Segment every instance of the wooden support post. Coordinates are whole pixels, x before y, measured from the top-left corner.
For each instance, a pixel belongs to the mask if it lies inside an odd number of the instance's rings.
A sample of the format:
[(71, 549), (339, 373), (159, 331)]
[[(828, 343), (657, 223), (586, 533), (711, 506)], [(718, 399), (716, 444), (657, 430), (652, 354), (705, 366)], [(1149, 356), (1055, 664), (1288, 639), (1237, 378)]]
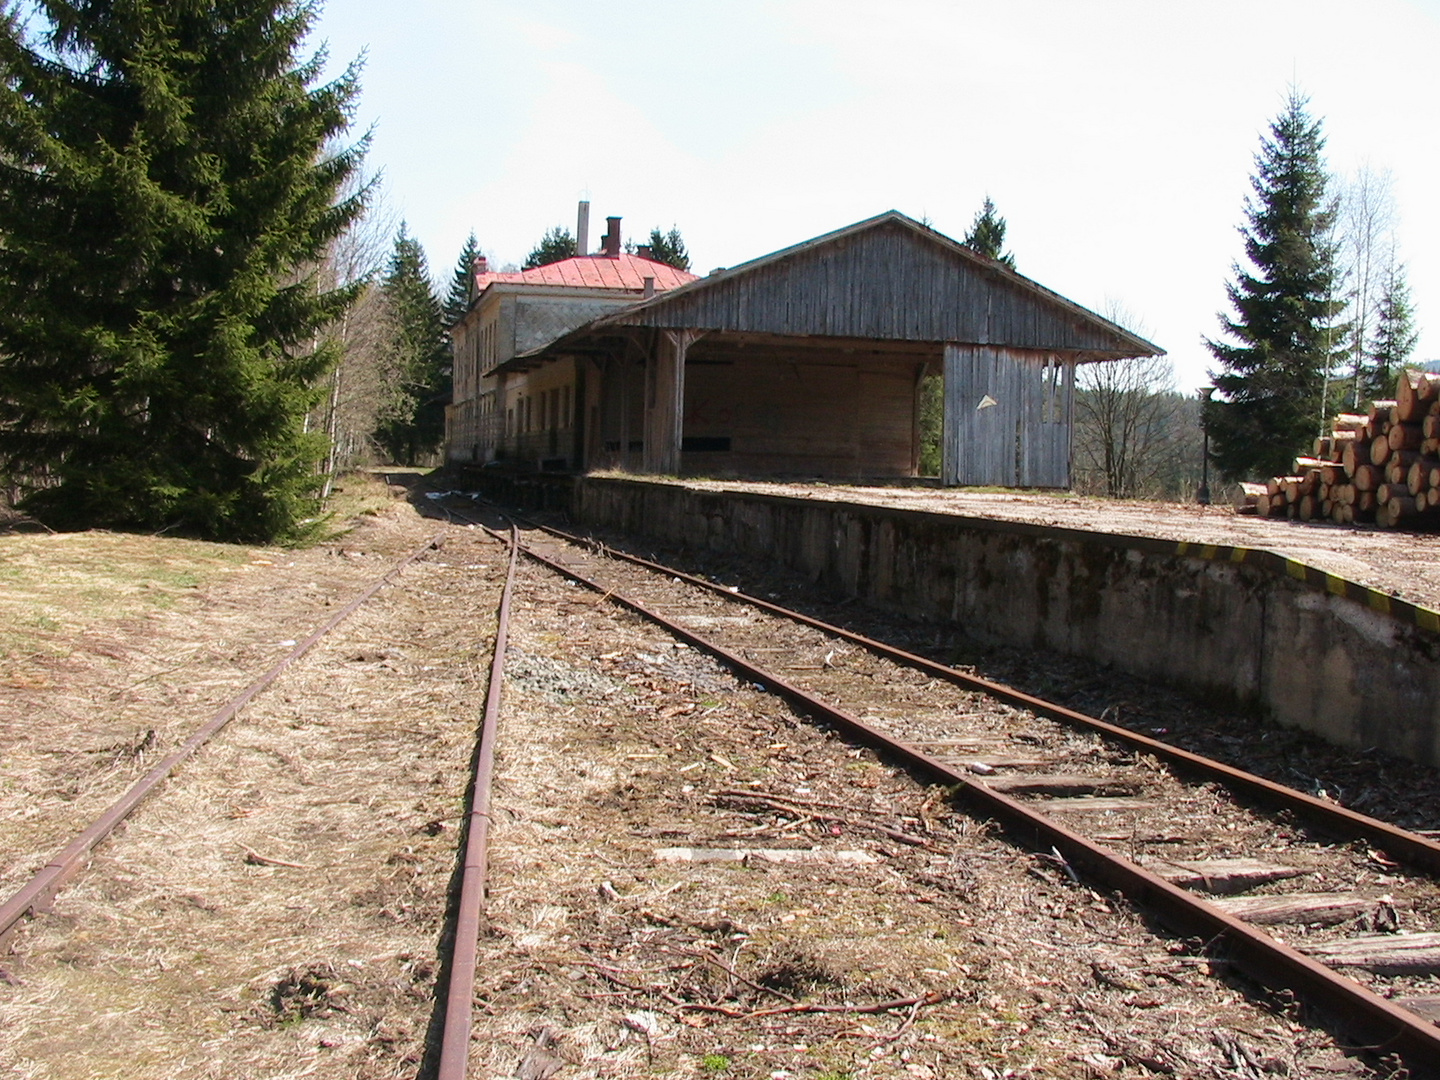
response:
[(615, 362), (615, 370), (618, 375), (616, 385), (619, 396), (619, 446), (616, 460), (619, 468), (627, 471), (630, 465), (629, 448), (631, 440), (630, 405), (631, 401), (630, 388), (630, 364), (628, 355), (623, 352)]
[(570, 418), (571, 428), (571, 444), (569, 452), (573, 469), (583, 472), (590, 468), (592, 457), (590, 450), (591, 439), (587, 422), (587, 374), (593, 363), (586, 358), (577, 358), (574, 362), (574, 384)]
[(646, 379), (643, 470), (648, 473), (676, 475), (680, 472), (684, 406), (685, 362), (688, 349), (700, 334), (693, 330), (660, 331), (655, 350), (646, 358)]
[(942, 382), (941, 467), (940, 476), (943, 485), (950, 486), (958, 484), (959, 463), (957, 454), (959, 435), (959, 421), (955, 387), (960, 376), (960, 355), (954, 346), (946, 345), (941, 366)]

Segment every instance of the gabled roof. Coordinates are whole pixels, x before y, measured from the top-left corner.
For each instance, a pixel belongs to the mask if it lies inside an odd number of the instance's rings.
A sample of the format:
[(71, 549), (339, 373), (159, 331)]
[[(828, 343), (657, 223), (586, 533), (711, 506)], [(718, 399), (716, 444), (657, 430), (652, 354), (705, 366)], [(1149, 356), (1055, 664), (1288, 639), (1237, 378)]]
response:
[(654, 297), (599, 316), (543, 346), (519, 354), (506, 364), (532, 362), (549, 352), (595, 344), (633, 327), (705, 330), (744, 334), (873, 342), (987, 345), (1056, 353), (1083, 362), (1165, 354), (1162, 348), (903, 214), (893, 210), (740, 265), (685, 282)]
[(678, 287), (652, 299), (597, 318), (568, 337), (612, 327), (643, 326), (780, 334), (1000, 345), (1084, 354), (1087, 360), (1163, 354), (1164, 349), (903, 214), (893, 210)]
[(492, 284), (510, 284), (634, 291), (643, 293), (646, 278), (653, 278), (653, 288), (658, 292), (670, 290), (696, 280), (696, 275), (675, 268), (667, 264), (629, 254), (622, 253), (617, 256), (577, 256), (531, 269), (510, 273), (479, 273), (475, 278), (476, 296)]

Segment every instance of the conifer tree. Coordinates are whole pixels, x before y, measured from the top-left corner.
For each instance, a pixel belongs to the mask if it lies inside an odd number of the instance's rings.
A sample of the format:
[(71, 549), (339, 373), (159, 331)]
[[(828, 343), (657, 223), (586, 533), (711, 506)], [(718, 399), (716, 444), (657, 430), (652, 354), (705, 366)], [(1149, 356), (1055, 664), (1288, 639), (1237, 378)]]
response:
[(686, 271), (690, 270), (691, 260), (678, 228), (673, 226), (668, 234), (662, 233), (658, 227), (652, 229), (649, 240), (649, 244), (653, 260)]
[(298, 56), (317, 9), (301, 0), (42, 0), (24, 21), (9, 4), (0, 31), (0, 475), (26, 492), (23, 506), (52, 525), (175, 528), (202, 536), (264, 541), (295, 535), (315, 509), (324, 434), (305, 431), (305, 418), (333, 356), (313, 343), (353, 299), (355, 288), (322, 290), (315, 271), (325, 250), (362, 211), (369, 189), (341, 191), (360, 165), (365, 141), (337, 150), (359, 92), (356, 68), (320, 86), (321, 59)]
[(965, 245), (980, 254), (1002, 263), (1013, 270), (1015, 266), (1014, 254), (1004, 253), (1004, 241), (1007, 225), (1006, 220), (998, 215), (992, 200), (987, 194), (981, 210), (977, 213), (970, 229), (963, 241)]
[(395, 463), (415, 465), (438, 448), (444, 434), (444, 408), (450, 397), (448, 336), (445, 332), (441, 306), (434, 293), (423, 248), (402, 222), (381, 288), (386, 308), (387, 340), (394, 395), (391, 406), (376, 433), (376, 440)]
[(1362, 396), (1370, 400), (1393, 397), (1397, 378), (1418, 341), (1418, 332), (1415, 327), (1413, 310), (1403, 266), (1397, 264), (1392, 268), (1377, 308), (1375, 330), (1369, 347), (1370, 361), (1363, 373)]
[(578, 250), (577, 243), (573, 235), (564, 226), (557, 226), (546, 232), (540, 243), (527, 257), (523, 265), (523, 269), (531, 269), (576, 256)]
[(1233, 479), (1287, 473), (1292, 459), (1321, 427), (1331, 404), (1324, 400), (1328, 374), (1346, 338), (1346, 328), (1334, 324), (1342, 303), (1334, 298), (1335, 252), (1330, 236), (1334, 205), (1327, 197), (1328, 177), (1322, 155), (1324, 144), (1321, 122), (1308, 116), (1305, 99), (1293, 89), (1283, 110), (1262, 142), (1241, 232), (1250, 269), (1236, 265), (1227, 292), (1235, 316), (1219, 316), (1228, 341), (1206, 341), (1220, 367), (1210, 373), (1220, 396), (1208, 402), (1204, 416), (1214, 460), (1223, 476)]
[(448, 291), (443, 306), (443, 318), (445, 327), (453, 326), (462, 320), (469, 308), (474, 287), (475, 263), (480, 253), (476, 237), (473, 230), (469, 235), (455, 266)]

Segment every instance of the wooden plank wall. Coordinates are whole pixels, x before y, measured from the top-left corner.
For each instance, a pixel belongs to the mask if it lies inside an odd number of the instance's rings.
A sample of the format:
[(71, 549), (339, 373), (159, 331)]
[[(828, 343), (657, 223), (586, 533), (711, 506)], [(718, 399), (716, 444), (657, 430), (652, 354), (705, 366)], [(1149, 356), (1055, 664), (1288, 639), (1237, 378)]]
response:
[(1018, 487), (1069, 488), (1071, 480), (1071, 439), (1073, 412), (1074, 363), (1051, 355), (1038, 359), (1029, 356), (1023, 360), (1022, 380), (1022, 422), (1019, 443), (1019, 460)]
[(644, 439), (645, 369), (643, 363), (628, 355), (606, 357), (596, 368), (597, 376), (589, 385), (596, 385), (596, 396), (587, 401), (587, 423), (589, 429), (585, 469), (617, 469), (639, 471), (643, 463)]
[(859, 477), (913, 476), (917, 361), (913, 359), (848, 361), (823, 355), (783, 358), (762, 355), (692, 360), (686, 368), (684, 437), (692, 442), (729, 440), (729, 450), (688, 450), (683, 453), (682, 470), (691, 475), (767, 475)]
[(646, 357), (646, 384), (643, 461), (645, 472), (675, 476), (680, 471), (686, 352), (695, 335), (688, 331), (664, 331), (659, 334), (652, 353)]
[(942, 481), (947, 485), (1069, 488), (1070, 461), (1075, 363), (1049, 354), (987, 346), (946, 345), (945, 355)]
[(1132, 347), (1101, 323), (1088, 321), (1073, 307), (1041, 289), (1033, 289), (999, 271), (928, 241), (896, 221), (810, 249), (804, 249), (748, 272), (680, 292), (624, 318), (631, 325), (895, 340), (994, 344), (1036, 349), (1107, 352)]

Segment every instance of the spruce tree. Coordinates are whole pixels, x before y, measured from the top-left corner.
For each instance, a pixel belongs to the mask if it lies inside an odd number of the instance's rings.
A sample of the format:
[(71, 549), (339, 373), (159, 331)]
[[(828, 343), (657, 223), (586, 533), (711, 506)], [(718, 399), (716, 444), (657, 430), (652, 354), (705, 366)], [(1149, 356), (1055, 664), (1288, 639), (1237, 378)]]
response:
[(314, 345), (320, 330), (353, 300), (353, 289), (321, 290), (315, 270), (324, 251), (362, 212), (368, 188), (341, 192), (360, 164), (365, 142), (337, 149), (358, 95), (357, 69), (320, 85), (321, 58), (298, 55), (317, 10), (302, 0), (40, 0), (24, 22), (10, 5), (0, 32), (0, 475), (26, 493), (22, 506), (56, 527), (103, 526), (176, 529), (206, 537), (266, 541), (295, 535), (314, 511), (325, 436), (305, 430), (305, 418), (333, 356)]
[(540, 243), (527, 257), (523, 265), (523, 269), (531, 269), (576, 256), (578, 250), (577, 243), (573, 235), (564, 226), (557, 226), (546, 232)]
[(469, 309), (474, 286), (475, 264), (480, 252), (473, 230), (469, 235), (455, 266), (448, 291), (443, 306), (443, 318), (445, 327), (453, 326), (460, 322)]
[(1363, 400), (1393, 397), (1398, 376), (1418, 341), (1418, 332), (1415, 327), (1413, 310), (1403, 266), (1397, 265), (1392, 269), (1377, 308), (1375, 329), (1369, 348), (1369, 363), (1364, 371), (1356, 374), (1362, 383), (1360, 391)]
[(686, 271), (690, 269), (691, 262), (678, 227), (672, 227), (668, 234), (662, 233), (658, 227), (651, 230), (649, 244), (653, 260)]
[(1333, 323), (1342, 304), (1334, 298), (1335, 255), (1330, 237), (1334, 208), (1327, 196), (1328, 177), (1322, 155), (1324, 144), (1321, 122), (1308, 116), (1305, 99), (1294, 90), (1262, 143), (1241, 232), (1250, 269), (1236, 265), (1227, 292), (1235, 316), (1219, 316), (1228, 340), (1205, 342), (1220, 366), (1210, 374), (1220, 395), (1208, 403), (1204, 416), (1214, 459), (1222, 475), (1230, 479), (1288, 473), (1293, 459), (1322, 425), (1331, 404), (1324, 400), (1328, 373), (1346, 339), (1346, 329)]
[(438, 448), (444, 436), (444, 409), (450, 397), (448, 336), (444, 328), (442, 310), (431, 283), (426, 257), (419, 241), (409, 235), (402, 222), (381, 288), (386, 308), (388, 363), (394, 380), (392, 405), (376, 432), (376, 440), (395, 463), (415, 465)]
[(970, 229), (963, 241), (966, 246), (986, 257), (1000, 262), (1013, 270), (1015, 266), (1014, 254), (1004, 253), (1004, 241), (1007, 225), (1006, 220), (998, 215), (992, 200), (987, 194), (981, 210), (977, 213)]

